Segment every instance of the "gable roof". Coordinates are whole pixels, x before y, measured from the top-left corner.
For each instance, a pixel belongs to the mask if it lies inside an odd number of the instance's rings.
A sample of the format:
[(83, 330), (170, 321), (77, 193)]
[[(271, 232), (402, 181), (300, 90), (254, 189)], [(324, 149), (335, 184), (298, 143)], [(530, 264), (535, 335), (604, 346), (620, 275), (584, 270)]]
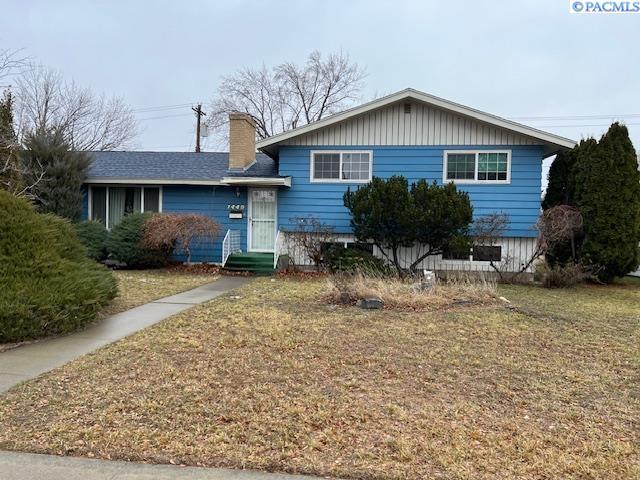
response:
[(245, 171), (229, 171), (228, 166), (228, 152), (161, 152), (139, 151), (97, 151), (90, 153), (92, 160), (88, 173), (86, 183), (102, 183), (122, 181), (129, 181), (141, 183), (192, 184), (216, 184), (221, 182), (224, 177), (274, 178), (279, 176), (276, 162), (265, 154), (257, 153), (256, 162)]
[(323, 119), (262, 140), (256, 143), (257, 148), (272, 156), (277, 155), (277, 148), (279, 144), (288, 143), (294, 139), (308, 134), (354, 118), (375, 110), (390, 106), (395, 103), (408, 100), (414, 100), (435, 109), (449, 112), (461, 118), (468, 119), (511, 133), (519, 137), (526, 137), (530, 143), (545, 145), (545, 154), (551, 154), (563, 149), (574, 148), (576, 141), (547, 132), (515, 122), (410, 88), (398, 92), (375, 100)]

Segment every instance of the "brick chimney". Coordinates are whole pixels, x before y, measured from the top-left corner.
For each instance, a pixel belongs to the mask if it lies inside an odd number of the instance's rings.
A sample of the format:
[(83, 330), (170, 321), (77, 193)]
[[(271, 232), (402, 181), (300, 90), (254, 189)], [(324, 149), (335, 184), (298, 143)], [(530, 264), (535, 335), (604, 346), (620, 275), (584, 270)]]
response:
[(255, 162), (256, 156), (256, 134), (255, 123), (251, 116), (245, 113), (235, 112), (231, 112), (229, 116), (229, 169), (234, 170), (243, 170)]

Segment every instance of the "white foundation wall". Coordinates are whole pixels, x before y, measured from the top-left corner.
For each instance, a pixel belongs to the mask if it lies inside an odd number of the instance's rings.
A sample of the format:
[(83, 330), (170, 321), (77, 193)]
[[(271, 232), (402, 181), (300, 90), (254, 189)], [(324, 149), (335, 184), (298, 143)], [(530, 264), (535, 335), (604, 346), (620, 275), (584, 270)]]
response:
[[(504, 237), (497, 240), (494, 245), (502, 247), (502, 261), (494, 263), (504, 272), (517, 272), (526, 264), (534, 253), (537, 242), (537, 238), (525, 237)], [(418, 268), (437, 271), (455, 271), (488, 272), (494, 271), (488, 261), (479, 261), (443, 260), (441, 255), (429, 256), (421, 262)], [(288, 255), (292, 263), (297, 266), (312, 266), (312, 263), (305, 253), (292, 242), (290, 235), (285, 232), (281, 232), (281, 240), (278, 246), (278, 252), (282, 255)], [(402, 266), (407, 267), (418, 257), (420, 251), (425, 252), (424, 248), (417, 245), (411, 248), (400, 248), (399, 253), (399, 259)], [(339, 243), (350, 243), (356, 241), (352, 235), (334, 235), (332, 241)], [(384, 258), (384, 254), (374, 246), (374, 255)], [(535, 268), (531, 266), (525, 271), (532, 274)], [(387, 251), (387, 255), (391, 256), (391, 252)]]

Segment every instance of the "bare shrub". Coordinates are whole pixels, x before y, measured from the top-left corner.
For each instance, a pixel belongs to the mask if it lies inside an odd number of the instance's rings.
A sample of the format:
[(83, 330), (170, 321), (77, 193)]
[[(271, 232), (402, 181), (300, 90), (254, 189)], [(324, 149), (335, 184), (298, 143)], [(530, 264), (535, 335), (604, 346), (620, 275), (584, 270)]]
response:
[[(581, 231), (583, 222), (580, 212), (574, 207), (562, 205), (547, 210), (540, 216), (535, 226), (539, 233), (533, 252), (523, 261), (517, 259), (510, 255), (505, 255), (497, 262), (492, 260), (488, 263), (498, 276), (501, 283), (518, 283), (522, 281), (524, 273), (539, 260), (543, 258), (553, 247), (567, 241), (571, 241), (572, 249), (575, 257), (574, 237)], [(478, 244), (493, 245), (500, 238), (504, 236), (509, 226), (509, 215), (502, 213), (493, 213), (477, 219), (474, 223), (474, 235)]]
[(474, 304), (490, 304), (496, 302), (496, 295), (497, 289), (496, 282), (479, 276), (459, 275), (445, 280), (435, 280), (431, 288), (426, 288), (415, 278), (410, 277), (402, 278), (395, 278), (371, 276), (361, 274), (353, 275), (333, 275), (328, 278), (328, 286), (325, 300), (330, 303), (351, 305), (362, 299), (375, 297), (381, 299), (385, 308), (422, 311), (427, 310), (436, 310), (470, 302)]
[(545, 288), (562, 288), (571, 287), (590, 279), (595, 278), (592, 272), (579, 263), (570, 262), (563, 265), (547, 266), (546, 270), (542, 278), (542, 283)]
[(208, 216), (196, 214), (176, 214), (160, 213), (152, 216), (146, 221), (141, 244), (146, 248), (155, 249), (162, 249), (169, 248), (174, 249), (176, 253), (184, 253), (187, 257), (186, 263), (191, 264), (191, 244), (196, 240), (202, 241), (208, 239), (212, 241), (218, 234), (220, 230), (219, 224)]
[(325, 267), (325, 254), (324, 247), (334, 239), (334, 227), (322, 222), (316, 217), (311, 215), (307, 216), (299, 216), (289, 219), (295, 226), (294, 230), (289, 233), (289, 237), (294, 247), (302, 251), (316, 267), (319, 271)]
[(543, 212), (538, 222), (537, 226), (542, 236), (550, 248), (566, 242), (570, 242), (572, 258), (575, 263), (576, 255), (576, 251), (575, 240), (582, 230), (584, 222), (580, 211), (575, 207), (567, 205), (559, 205), (548, 209)]

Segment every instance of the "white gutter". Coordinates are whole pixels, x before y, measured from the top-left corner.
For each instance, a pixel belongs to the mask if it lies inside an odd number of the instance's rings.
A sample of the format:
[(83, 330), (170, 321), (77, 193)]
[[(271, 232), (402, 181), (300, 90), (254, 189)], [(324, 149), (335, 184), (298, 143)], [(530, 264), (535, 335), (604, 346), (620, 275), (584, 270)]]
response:
[(183, 180), (169, 179), (151, 179), (129, 178), (93, 178), (89, 177), (83, 182), (86, 184), (109, 184), (113, 185), (117, 184), (136, 185), (190, 185), (213, 186), (238, 185), (275, 186), (282, 186), (291, 187), (291, 177), (277, 177), (273, 178), (261, 177), (239, 177), (224, 177), (220, 180), (203, 180), (187, 179)]
[(89, 184), (127, 184), (150, 185), (222, 185), (222, 182), (218, 180), (206, 180), (186, 179), (182, 180), (170, 179), (151, 179), (129, 178), (109, 178), (101, 177), (95, 178), (89, 177), (83, 182)]
[(273, 178), (255, 177), (223, 177), (221, 182), (225, 185), (246, 185), (269, 186), (282, 186), (291, 187), (291, 177), (277, 177)]

